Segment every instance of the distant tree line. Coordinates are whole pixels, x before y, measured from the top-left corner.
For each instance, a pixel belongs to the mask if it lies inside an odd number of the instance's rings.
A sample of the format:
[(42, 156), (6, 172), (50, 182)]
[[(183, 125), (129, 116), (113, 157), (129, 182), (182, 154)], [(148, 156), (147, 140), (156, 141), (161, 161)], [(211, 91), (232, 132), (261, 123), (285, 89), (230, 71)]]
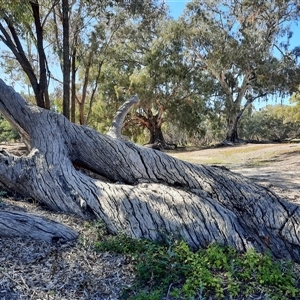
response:
[[(278, 140), (287, 139), (298, 135), (298, 123), (300, 71), (298, 60), (300, 46), (290, 46), (294, 26), (300, 18), (298, 1), (243, 1), (197, 0), (189, 2), (181, 16), (176, 21), (169, 15), (168, 7), (160, 1), (153, 0), (135, 1), (74, 1), (62, 0), (8, 1), (0, 0), (0, 35), (1, 49), (0, 62), (6, 76), (6, 80), (16, 88), (21, 85), (24, 96), (41, 107), (63, 113), (72, 122), (90, 126), (104, 133), (108, 130), (114, 115), (122, 103), (132, 95), (138, 94), (140, 101), (128, 114), (124, 123), (123, 134), (128, 135), (134, 142), (166, 145), (170, 142), (178, 144), (208, 144), (216, 141), (237, 142), (241, 139), (260, 140), (265, 139)], [(255, 102), (273, 97), (284, 98), (291, 96), (296, 104), (293, 108), (279, 107), (268, 107), (261, 111), (253, 110)], [(15, 139), (15, 135), (7, 134), (6, 122), (0, 119), (0, 140)]]

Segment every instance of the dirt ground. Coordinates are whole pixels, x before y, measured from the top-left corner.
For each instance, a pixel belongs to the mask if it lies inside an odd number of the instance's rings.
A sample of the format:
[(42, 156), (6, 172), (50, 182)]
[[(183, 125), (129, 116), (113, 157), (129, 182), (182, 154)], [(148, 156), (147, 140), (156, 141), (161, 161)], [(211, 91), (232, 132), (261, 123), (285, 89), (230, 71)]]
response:
[(274, 144), (269, 143), (267, 144), (247, 144), (231, 147), (223, 147), (208, 149), (170, 153), (172, 156), (195, 163), (224, 166), (232, 171), (243, 175), (250, 178), (257, 183), (267, 187), (284, 198), (290, 201), (295, 202), (300, 204), (300, 197), (299, 193), (300, 187), (300, 144), (296, 143)]

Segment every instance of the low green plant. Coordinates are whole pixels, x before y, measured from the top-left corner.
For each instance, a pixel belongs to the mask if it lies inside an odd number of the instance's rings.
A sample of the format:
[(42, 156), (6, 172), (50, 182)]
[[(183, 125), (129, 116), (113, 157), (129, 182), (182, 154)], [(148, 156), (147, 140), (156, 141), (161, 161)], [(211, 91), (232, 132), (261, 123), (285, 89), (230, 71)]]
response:
[(5, 120), (2, 114), (0, 114), (0, 142), (11, 142), (20, 139), (20, 137), (16, 129), (14, 129), (6, 119)]
[(184, 276), (185, 268), (179, 261), (177, 255), (174, 251), (177, 242), (170, 242), (158, 243), (143, 239), (133, 239), (123, 234), (110, 237), (96, 243), (96, 249), (99, 251), (112, 251), (130, 256), (135, 265), (136, 277), (136, 283), (130, 288), (123, 291), (123, 299), (137, 299), (157, 300), (162, 299), (166, 291), (172, 283), (180, 283)]
[(121, 234), (117, 235), (111, 235), (103, 236), (99, 241), (95, 243), (96, 249), (101, 252), (102, 251), (111, 251), (117, 253), (123, 254), (127, 254), (133, 256), (139, 253), (143, 253), (148, 250), (146, 249), (149, 247), (148, 243), (150, 243), (146, 240), (138, 239), (133, 239), (128, 236), (124, 234)]
[(96, 220), (95, 221), (89, 222), (85, 222), (84, 225), (84, 229), (80, 236), (80, 242), (83, 247), (94, 247), (95, 243), (103, 237), (101, 236), (107, 235), (107, 230), (106, 226), (102, 221)]
[(297, 278), (291, 262), (274, 260), (269, 253), (262, 254), (252, 250), (242, 254), (230, 247), (213, 244), (204, 249), (193, 251), (185, 242), (171, 239), (162, 243), (157, 243), (146, 240), (132, 239), (123, 234), (114, 236), (108, 236), (95, 244), (98, 251), (111, 251), (128, 255), (134, 264), (136, 273), (136, 281), (133, 286), (123, 291), (123, 299), (136, 300), (158, 300), (167, 298), (188, 300), (199, 299), (225, 299), (244, 298), (256, 294), (263, 295), (269, 299), (293, 299), (300, 296), (300, 290), (297, 286)]

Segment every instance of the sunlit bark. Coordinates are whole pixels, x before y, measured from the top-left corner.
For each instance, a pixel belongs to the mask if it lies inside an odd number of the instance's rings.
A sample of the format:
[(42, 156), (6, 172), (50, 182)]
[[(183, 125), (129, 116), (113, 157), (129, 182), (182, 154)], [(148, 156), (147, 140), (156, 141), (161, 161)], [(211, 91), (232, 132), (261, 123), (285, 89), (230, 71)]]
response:
[(8, 189), (15, 191), (25, 196), (30, 197), (54, 210), (75, 214), (83, 218), (95, 217), (101, 219), (112, 233), (122, 232), (134, 238), (145, 238), (156, 240), (170, 234), (183, 238), (194, 248), (205, 246), (214, 242), (231, 245), (242, 252), (251, 247), (261, 251), (269, 249), (276, 257), (291, 258), (299, 262), (300, 252), (300, 211), (298, 206), (284, 201), (268, 190), (239, 175), (222, 168), (193, 164), (178, 160), (162, 152), (143, 147), (106, 135), (102, 135), (87, 127), (71, 123), (63, 116), (28, 104), (11, 88), (0, 80), (0, 110), (11, 123), (22, 132), (30, 148), (28, 156), (18, 157), (3, 151), (0, 154), (0, 183)]

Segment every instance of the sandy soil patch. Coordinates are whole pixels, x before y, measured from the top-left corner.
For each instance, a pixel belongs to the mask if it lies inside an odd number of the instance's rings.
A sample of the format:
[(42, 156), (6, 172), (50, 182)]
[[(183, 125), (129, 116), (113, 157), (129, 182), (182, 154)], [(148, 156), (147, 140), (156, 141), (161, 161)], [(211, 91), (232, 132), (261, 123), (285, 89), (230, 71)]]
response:
[(217, 148), (182, 152), (170, 153), (172, 156), (195, 163), (225, 166), (232, 171), (250, 178), (257, 183), (267, 187), (289, 201), (295, 202), (300, 204), (300, 144), (247, 144), (241, 146)]

